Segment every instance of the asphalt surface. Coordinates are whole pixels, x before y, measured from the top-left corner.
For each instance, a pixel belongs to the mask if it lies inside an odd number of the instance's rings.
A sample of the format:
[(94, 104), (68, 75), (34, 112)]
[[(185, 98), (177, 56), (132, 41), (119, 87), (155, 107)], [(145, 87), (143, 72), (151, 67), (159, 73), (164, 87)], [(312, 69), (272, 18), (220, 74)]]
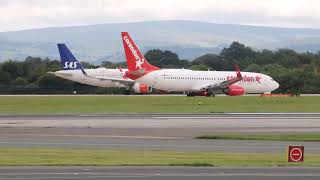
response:
[(296, 168), (278, 168), (280, 167), (272, 168), (226, 168), (196, 167), (0, 167), (0, 179), (10, 180), (13, 179), (33, 180), (44, 179), (83, 179), (90, 180), (115, 179), (119, 180), (126, 179), (137, 179), (141, 180), (146, 179), (161, 180), (159, 179), (173, 180), (186, 179), (191, 180), (198, 179), (213, 180), (211, 179), (232, 180), (267, 180), (271, 179), (276, 180), (318, 180), (320, 177), (320, 168), (306, 168), (302, 167)]
[[(320, 113), (308, 114), (230, 114), (147, 114), (81, 115), (19, 116), (0, 116), (0, 147), (21, 147), (34, 148), (38, 147), (49, 148), (72, 148), (126, 150), (157, 150), (207, 152), (251, 152), (286, 153), (288, 145), (304, 145), (306, 153), (320, 153), (320, 143), (312, 142), (294, 142), (260, 141), (218, 140), (201, 140), (193, 139), (194, 136), (217, 132), (276, 133), (320, 132)], [(292, 180), (316, 180), (320, 179), (320, 168), (302, 167), (291, 168), (285, 167), (253, 168), (227, 168), (205, 167), (36, 167), (23, 167), (15, 166), (13, 167), (0, 167), (0, 179), (24, 179), (28, 180), (47, 179), (84, 179), (88, 180), (111, 179), (152, 179), (157, 180), (164, 179), (169, 180), (208, 179), (235, 180), (267, 180), (271, 179)]]
[(50, 132), (50, 128), (69, 128), (67, 133), (72, 133), (72, 128), (75, 130), (81, 128), (84, 134), (90, 134), (90, 130), (85, 131), (84, 128), (92, 128), (92, 134), (96, 130), (103, 134), (99, 129), (104, 129), (105, 134), (111, 135), (150, 136), (167, 136), (182, 137), (200, 135), (204, 133), (217, 132), (320, 132), (320, 113), (314, 114), (186, 114), (134, 114), (102, 115), (81, 115), (73, 116), (63, 115), (41, 116), (0, 116), (0, 127), (2, 132), (10, 132), (4, 129), (16, 128), (18, 131), (20, 127), (26, 132), (30, 132), (27, 128), (46, 128), (45, 131)]
[(320, 152), (320, 143), (314, 142), (290, 142), (268, 141), (250, 141), (228, 140), (203, 140), (193, 139), (195, 136), (219, 132), (238, 132), (279, 133), (320, 132), (320, 114), (230, 114), (191, 114), (187, 115), (179, 114), (127, 114), (95, 115), (79, 115), (75, 116), (67, 115), (37, 116), (0, 116), (0, 147), (41, 147), (48, 148), (55, 147), (62, 148), (66, 147), (71, 148), (95, 148), (104, 149), (163, 150), (186, 151), (203, 151), (226, 152), (269, 152), (284, 153), (289, 145), (304, 145), (307, 152), (316, 153)]
[(277, 153), (281, 153), (285, 154), (289, 145), (304, 145), (306, 153), (320, 153), (320, 143), (314, 142), (290, 142), (268, 141), (217, 140), (203, 140), (184, 138), (166, 138), (130, 137), (117, 137), (86, 135), (52, 135), (44, 134), (30, 135), (22, 134), (14, 135), (2, 134), (0, 137), (0, 148), (7, 147), (41, 148), (66, 148), (95, 149), (118, 150), (148, 150), (179, 151), (186, 152), (184, 151), (197, 152), (254, 152)]

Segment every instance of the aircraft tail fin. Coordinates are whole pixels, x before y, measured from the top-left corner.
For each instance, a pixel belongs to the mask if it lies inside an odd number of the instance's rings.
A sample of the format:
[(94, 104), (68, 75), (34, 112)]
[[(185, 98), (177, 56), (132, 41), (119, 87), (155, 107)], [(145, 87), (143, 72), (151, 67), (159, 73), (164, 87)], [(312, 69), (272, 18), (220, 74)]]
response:
[(136, 44), (135, 43), (130, 36), (128, 32), (122, 32), (121, 34), (122, 36), (123, 44), (125, 52), (128, 69), (130, 71), (138, 71), (142, 70), (146, 72), (155, 71), (153, 70), (158, 70), (161, 68), (159, 68), (148, 63), (148, 62), (143, 55)]
[(86, 74), (86, 73), (83, 68), (80, 62), (78, 61), (67, 47), (65, 44), (57, 44), (58, 46), (60, 56), (61, 60), (61, 65), (64, 71), (65, 70), (74, 70), (79, 69), (84, 73), (82, 74)]

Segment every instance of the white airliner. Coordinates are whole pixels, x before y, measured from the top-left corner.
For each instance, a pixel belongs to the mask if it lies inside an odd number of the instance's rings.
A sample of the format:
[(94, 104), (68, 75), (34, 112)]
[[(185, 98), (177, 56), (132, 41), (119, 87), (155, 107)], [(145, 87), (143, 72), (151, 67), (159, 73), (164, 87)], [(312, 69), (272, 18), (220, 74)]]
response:
[(213, 96), (217, 93), (223, 93), (231, 96), (235, 96), (252, 93), (256, 94), (265, 93), (269, 93), (279, 87), (279, 84), (269, 76), (261, 73), (245, 72), (241, 72), (236, 64), (236, 71), (196, 71), (185, 69), (161, 69), (150, 64), (148, 62), (138, 48), (130, 36), (127, 32), (121, 32), (128, 67), (128, 71), (125, 72), (125, 76), (139, 83), (146, 84), (150, 87), (169, 92), (186, 92), (190, 95)]
[(59, 54), (60, 54), (62, 70), (54, 72), (48, 72), (62, 78), (77, 82), (84, 84), (101, 87), (120, 87), (125, 88), (128, 90), (132, 90), (136, 93), (146, 94), (151, 92), (153, 90), (148, 86), (124, 77), (124, 73), (128, 69), (108, 69), (104, 68), (90, 69), (84, 69), (78, 60), (74, 56), (66, 46), (65, 44), (58, 44)]

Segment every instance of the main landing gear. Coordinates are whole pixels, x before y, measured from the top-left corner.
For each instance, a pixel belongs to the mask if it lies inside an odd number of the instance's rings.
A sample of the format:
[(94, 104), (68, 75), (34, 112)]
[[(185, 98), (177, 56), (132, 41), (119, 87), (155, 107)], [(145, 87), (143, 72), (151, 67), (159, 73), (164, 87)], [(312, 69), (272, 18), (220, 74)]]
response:
[(211, 97), (215, 97), (215, 94), (214, 93), (210, 93), (206, 91), (202, 92), (197, 92), (199, 93), (192, 92), (188, 92), (187, 95), (188, 97), (201, 96)]

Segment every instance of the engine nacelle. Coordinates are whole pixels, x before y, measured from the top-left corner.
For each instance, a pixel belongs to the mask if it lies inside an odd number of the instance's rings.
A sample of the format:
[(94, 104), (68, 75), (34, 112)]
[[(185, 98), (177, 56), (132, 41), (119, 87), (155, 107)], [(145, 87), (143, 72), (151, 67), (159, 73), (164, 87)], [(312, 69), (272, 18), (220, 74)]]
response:
[(229, 85), (225, 91), (224, 89), (224, 93), (229, 96), (240, 96), (244, 94), (244, 92), (245, 92), (243, 87), (235, 85), (230, 85), (230, 87)]
[(152, 92), (152, 88), (149, 86), (145, 84), (135, 83), (133, 87), (132, 88), (135, 93), (146, 94), (150, 93)]

